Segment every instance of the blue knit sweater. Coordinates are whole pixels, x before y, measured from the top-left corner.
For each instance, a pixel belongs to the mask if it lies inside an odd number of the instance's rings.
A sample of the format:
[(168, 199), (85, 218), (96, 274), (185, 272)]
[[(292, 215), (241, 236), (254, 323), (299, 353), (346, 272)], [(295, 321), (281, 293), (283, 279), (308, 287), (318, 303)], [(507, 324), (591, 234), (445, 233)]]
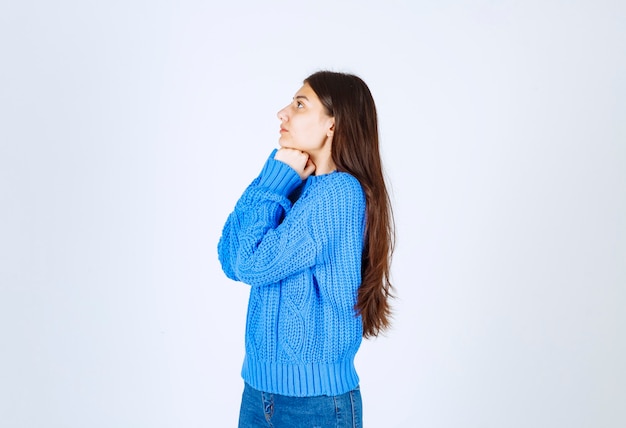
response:
[(361, 261), (364, 231), (365, 197), (359, 182), (351, 175), (341, 172), (309, 177), (304, 183), (291, 167), (274, 159), (275, 149), (265, 164), (261, 173), (244, 192), (226, 222), (218, 247), (219, 258), (227, 277), (251, 285), (246, 326), (245, 355), (241, 377), (253, 388), (267, 392), (291, 396), (340, 395), (355, 388), (359, 381), (354, 365), (354, 357), (361, 343), (362, 333), (361, 318), (356, 315), (354, 308), (361, 279)]

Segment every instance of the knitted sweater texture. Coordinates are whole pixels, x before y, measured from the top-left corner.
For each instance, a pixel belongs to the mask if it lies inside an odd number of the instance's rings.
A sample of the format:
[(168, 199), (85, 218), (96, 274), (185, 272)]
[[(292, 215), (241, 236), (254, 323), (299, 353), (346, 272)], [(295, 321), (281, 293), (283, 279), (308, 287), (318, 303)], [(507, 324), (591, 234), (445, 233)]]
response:
[(261, 391), (291, 396), (340, 395), (355, 388), (359, 381), (354, 365), (354, 357), (361, 343), (362, 331), (361, 319), (355, 312), (354, 307), (361, 278), (361, 264), (365, 219), (365, 197), (359, 182), (350, 174), (339, 172), (310, 177), (303, 182), (291, 167), (274, 159), (275, 149), (265, 164), (261, 173), (244, 192), (226, 222), (218, 247), (219, 259), (226, 276), (251, 286), (246, 324), (245, 353), (242, 376), (249, 385)]

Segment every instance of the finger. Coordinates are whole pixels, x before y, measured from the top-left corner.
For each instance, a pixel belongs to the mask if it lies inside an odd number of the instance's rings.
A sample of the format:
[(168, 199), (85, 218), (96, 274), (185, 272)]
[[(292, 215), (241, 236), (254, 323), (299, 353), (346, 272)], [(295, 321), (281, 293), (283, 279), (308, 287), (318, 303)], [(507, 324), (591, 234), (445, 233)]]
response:
[(306, 177), (310, 176), (315, 170), (316, 168), (315, 164), (309, 158), (309, 159), (308, 159), (303, 171), (303, 176)]
[(281, 148), (275, 156), (275, 159), (283, 162), (287, 164), (297, 170), (302, 170), (307, 160), (301, 158), (301, 152), (297, 151), (297, 150)]

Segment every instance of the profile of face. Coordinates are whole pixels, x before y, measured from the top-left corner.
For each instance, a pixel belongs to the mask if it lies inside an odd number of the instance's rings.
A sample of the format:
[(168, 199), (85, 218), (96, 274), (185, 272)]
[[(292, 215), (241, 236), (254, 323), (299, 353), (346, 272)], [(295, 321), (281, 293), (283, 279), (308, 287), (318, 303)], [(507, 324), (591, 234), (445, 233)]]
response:
[(281, 147), (295, 149), (305, 152), (312, 156), (325, 152), (330, 152), (334, 127), (334, 118), (328, 115), (317, 95), (309, 85), (305, 83), (296, 93), (291, 103), (279, 111), (277, 115), (281, 123), (279, 143)]

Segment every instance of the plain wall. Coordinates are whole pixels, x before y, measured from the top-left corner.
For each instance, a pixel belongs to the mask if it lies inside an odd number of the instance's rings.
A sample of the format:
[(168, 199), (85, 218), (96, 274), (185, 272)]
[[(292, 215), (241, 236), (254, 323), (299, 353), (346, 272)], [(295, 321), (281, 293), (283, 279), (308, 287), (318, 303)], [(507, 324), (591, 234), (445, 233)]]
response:
[(354, 72), (368, 82), (378, 106), (383, 156), (393, 196), (398, 236), (392, 276), (397, 292), (394, 328), (385, 336), (365, 343), (357, 357), (367, 427), (568, 427), (626, 427), (626, 33), (626, 4), (616, 1), (347, 1), (289, 2), (124, 1), (92, 2), (3, 1), (0, 15), (0, 427), (228, 427), (235, 426), (243, 384), (240, 377), (248, 286), (227, 280), (218, 265), (216, 247), (224, 221), (244, 188), (257, 174), (279, 138), (276, 112), (288, 103), (306, 76), (319, 69)]

